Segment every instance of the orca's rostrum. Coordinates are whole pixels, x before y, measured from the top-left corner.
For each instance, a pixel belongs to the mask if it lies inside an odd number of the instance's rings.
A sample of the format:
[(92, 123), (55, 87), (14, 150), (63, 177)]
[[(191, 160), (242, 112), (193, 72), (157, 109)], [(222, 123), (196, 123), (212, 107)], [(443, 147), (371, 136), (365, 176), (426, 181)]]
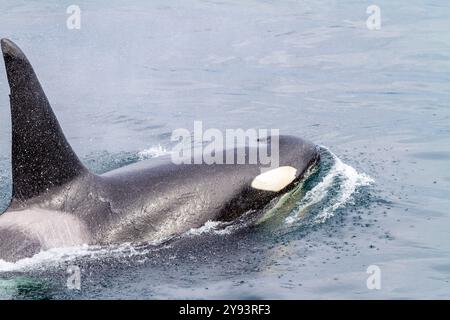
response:
[[(319, 160), (319, 152), (314, 144), (292, 136), (279, 136), (279, 168), (261, 174), (262, 162), (239, 164), (175, 164), (168, 159), (146, 160), (100, 175), (90, 172), (81, 162), (66, 139), (47, 98), (29, 61), (20, 49), (10, 40), (2, 39), (1, 44), (10, 90), (10, 100), (12, 128), (12, 197), (10, 206), (0, 217), (0, 259), (10, 261), (32, 256), (42, 250), (58, 247), (73, 246), (84, 244), (117, 244), (125, 242), (145, 242), (168, 238), (202, 226), (208, 221), (232, 221), (252, 209), (257, 210), (263, 208), (274, 198), (290, 190), (309, 168)], [(249, 154), (251, 146), (247, 146), (244, 154)], [(270, 138), (260, 143), (270, 143)]]

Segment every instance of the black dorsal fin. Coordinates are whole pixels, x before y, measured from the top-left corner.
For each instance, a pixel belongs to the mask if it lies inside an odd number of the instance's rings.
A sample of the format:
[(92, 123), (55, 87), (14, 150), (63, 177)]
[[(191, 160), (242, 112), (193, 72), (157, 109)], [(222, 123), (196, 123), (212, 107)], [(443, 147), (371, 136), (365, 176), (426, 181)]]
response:
[(87, 171), (76, 155), (67, 141), (54, 114), (36, 75), (30, 63), (19, 47), (9, 40), (2, 39), (1, 44), (10, 90), (10, 99), (12, 126), (12, 167), (13, 189), (13, 200), (20, 203), (37, 196), (53, 188), (64, 184)]

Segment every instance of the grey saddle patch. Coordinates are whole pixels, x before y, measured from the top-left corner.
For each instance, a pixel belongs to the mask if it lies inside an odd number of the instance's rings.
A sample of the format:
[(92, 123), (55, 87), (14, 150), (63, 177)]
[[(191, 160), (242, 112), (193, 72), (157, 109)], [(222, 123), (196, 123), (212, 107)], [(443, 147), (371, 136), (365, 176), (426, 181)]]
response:
[(89, 243), (91, 241), (86, 225), (79, 219), (75, 216), (67, 213), (45, 210), (38, 208), (31, 208), (26, 210), (14, 211), (8, 211), (1, 216), (0, 221), (0, 234), (4, 234), (4, 230), (14, 231), (20, 234), (26, 235), (27, 239), (34, 244), (39, 244), (40, 248), (44, 250), (59, 247), (75, 246)]

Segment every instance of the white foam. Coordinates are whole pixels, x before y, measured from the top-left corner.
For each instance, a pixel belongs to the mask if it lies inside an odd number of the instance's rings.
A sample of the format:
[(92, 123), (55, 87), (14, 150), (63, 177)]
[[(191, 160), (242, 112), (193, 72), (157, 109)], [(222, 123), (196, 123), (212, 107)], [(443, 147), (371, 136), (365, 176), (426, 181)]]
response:
[(186, 231), (185, 235), (192, 235), (196, 236), (208, 233), (212, 233), (221, 235), (226, 234), (230, 234), (233, 230), (233, 226), (228, 223), (219, 221), (207, 221), (204, 225), (198, 228), (191, 228), (187, 233)]
[(85, 257), (93, 259), (100, 259), (104, 257), (114, 256), (127, 258), (135, 256), (146, 255), (151, 250), (156, 251), (165, 247), (156, 248), (138, 249), (128, 242), (117, 246), (104, 246), (84, 245), (72, 247), (56, 248), (42, 251), (31, 257), (22, 259), (15, 262), (8, 262), (0, 259), (0, 272), (24, 271), (32, 269), (36, 269), (54, 266), (55, 267), (65, 263), (69, 263), (76, 259)]
[(315, 218), (315, 223), (322, 223), (334, 215), (334, 212), (340, 207), (350, 203), (354, 200), (353, 196), (359, 187), (369, 185), (375, 181), (372, 178), (366, 174), (357, 172), (354, 168), (342, 162), (338, 157), (325, 147), (321, 146), (323, 148), (327, 150), (333, 157), (334, 163), (328, 174), (312, 189), (307, 192), (301, 201), (297, 210), (285, 219), (286, 223), (292, 223), (298, 220), (303, 214), (306, 209), (322, 201), (327, 195), (329, 190), (333, 189), (333, 185), (337, 180), (340, 188), (337, 195), (331, 199), (330, 203), (324, 208), (321, 211)]
[(156, 146), (158, 147), (151, 147), (147, 149), (141, 150), (143, 151), (138, 152), (138, 157), (140, 161), (149, 159), (163, 156), (172, 154), (171, 153), (170, 151), (169, 151), (164, 147), (160, 145)]

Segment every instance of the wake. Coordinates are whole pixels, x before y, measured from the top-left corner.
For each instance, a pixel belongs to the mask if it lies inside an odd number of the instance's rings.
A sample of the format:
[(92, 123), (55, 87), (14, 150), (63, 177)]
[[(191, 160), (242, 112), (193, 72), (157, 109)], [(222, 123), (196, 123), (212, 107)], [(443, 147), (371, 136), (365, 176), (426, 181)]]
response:
[(332, 165), (327, 174), (322, 178), (320, 182), (311, 189), (307, 191), (294, 210), (285, 220), (286, 224), (291, 224), (300, 220), (316, 205), (322, 204), (322, 208), (314, 216), (313, 222), (317, 223), (322, 223), (334, 216), (335, 212), (340, 208), (349, 205), (354, 204), (354, 196), (358, 191), (360, 187), (368, 186), (375, 181), (365, 173), (359, 173), (352, 167), (346, 164), (327, 148), (323, 146), (320, 147), (332, 158)]

